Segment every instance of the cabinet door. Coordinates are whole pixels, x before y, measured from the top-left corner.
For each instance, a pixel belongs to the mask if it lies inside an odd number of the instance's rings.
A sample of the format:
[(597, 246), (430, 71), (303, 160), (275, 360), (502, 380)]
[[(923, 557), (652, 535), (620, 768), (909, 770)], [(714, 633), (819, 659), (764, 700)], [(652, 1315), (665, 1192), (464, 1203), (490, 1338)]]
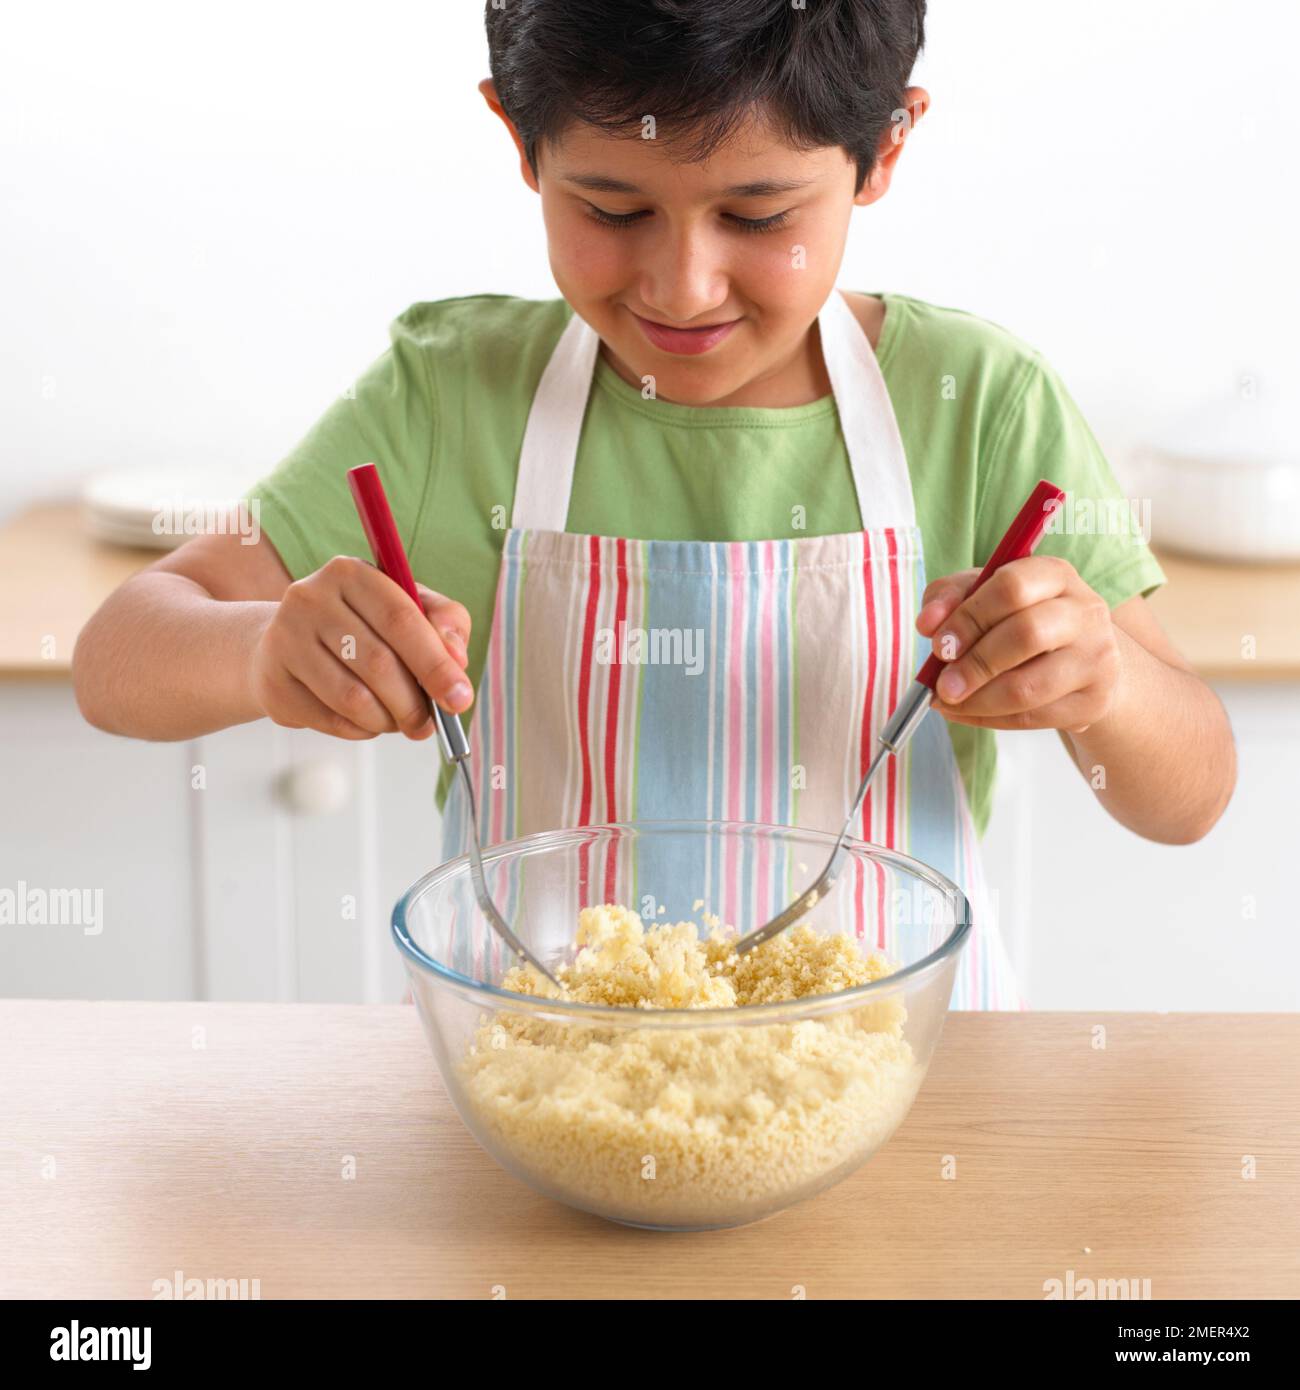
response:
[(1165, 846), (1144, 840), (1108, 817), (1052, 732), (998, 734), (1000, 760), (1008, 758), (1010, 774), (999, 795), (984, 851), (991, 881), (997, 893), (1002, 923), (1015, 949), (1023, 990), (1032, 1008), (1191, 1011), (1293, 1010), (1300, 1006), (1300, 933), (1295, 929), (1296, 787), (1300, 785), (1300, 686), (1287, 683), (1225, 683), (1216, 688), (1232, 720), (1238, 755), (1238, 782), (1232, 803), (1208, 837), (1190, 846)]
[(437, 864), (440, 827), (434, 799), (440, 756), (435, 741), (416, 743), (396, 735), (356, 744), (304, 731), (290, 736), (288, 764), (278, 780), (279, 800), (289, 809), (297, 999), (316, 1001), (397, 1002), (405, 990), (404, 970), (391, 936), (391, 916), (395, 903), (413, 882)]
[(191, 746), (196, 787), (190, 804), (194, 827), (198, 975), (197, 988), (199, 998), (232, 1001), (293, 1000), (296, 996), (294, 869), (290, 816), (277, 798), (277, 781), (289, 759), (289, 733), (263, 720), (196, 740)]
[(201, 822), (199, 830), (203, 995), (208, 998), (395, 1003), (405, 987), (402, 967), (390, 933), (391, 909), (414, 880), (436, 864), (440, 833), (434, 798), (439, 752), (432, 741), (419, 744), (394, 736), (356, 744), (307, 731), (285, 731), (262, 721), (199, 740), (197, 757), (206, 771), (206, 788), (196, 800)]
[[(82, 721), (68, 682), (56, 679), (0, 682), (0, 890), (23, 898), (26, 921), (0, 923), (0, 995), (55, 998), (185, 999), (199, 993), (194, 882), (192, 878), (191, 751), (188, 745), (143, 743), (107, 736)], [(69, 910), (74, 901), (90, 907), (80, 925)], [(96, 901), (100, 906), (98, 929), (92, 919)], [(62, 920), (35, 922), (42, 915)]]

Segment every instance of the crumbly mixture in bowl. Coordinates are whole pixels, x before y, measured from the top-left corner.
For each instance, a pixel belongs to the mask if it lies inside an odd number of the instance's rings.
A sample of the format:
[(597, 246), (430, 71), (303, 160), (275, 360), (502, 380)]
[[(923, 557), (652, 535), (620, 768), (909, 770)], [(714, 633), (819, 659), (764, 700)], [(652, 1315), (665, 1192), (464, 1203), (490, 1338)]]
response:
[[(888, 1138), (912, 1102), (922, 1076), (902, 1030), (907, 1013), (895, 995), (807, 1020), (693, 1028), (653, 1028), (547, 1021), (505, 1009), (483, 1017), (460, 1068), (465, 1096), (503, 1160), (552, 1194), (618, 1219), (654, 1225), (739, 1225), (812, 1193), (848, 1171)], [(570, 999), (636, 1009), (734, 1008), (833, 993), (889, 975), (892, 966), (880, 955), (863, 957), (851, 936), (822, 936), (805, 922), (740, 958), (731, 947), (736, 934), (706, 914), (706, 937), (691, 922), (647, 925), (625, 906), (607, 905), (580, 913), (576, 958), (556, 972)], [(556, 997), (553, 985), (525, 965), (506, 974), (504, 988), (541, 997)]]

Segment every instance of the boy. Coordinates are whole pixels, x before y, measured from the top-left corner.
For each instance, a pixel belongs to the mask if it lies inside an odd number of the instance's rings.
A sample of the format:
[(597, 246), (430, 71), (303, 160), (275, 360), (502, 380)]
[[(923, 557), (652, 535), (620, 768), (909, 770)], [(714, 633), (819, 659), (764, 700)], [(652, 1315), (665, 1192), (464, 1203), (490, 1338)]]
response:
[[(74, 661), (78, 699), (92, 723), (137, 737), (184, 738), (262, 716), (351, 739), (432, 733), (425, 693), (457, 714), (475, 705), (471, 734), (484, 841), (613, 819), (711, 818), (838, 829), (886, 717), (932, 645), (949, 663), (935, 705), (900, 758), (886, 763), (854, 829), (868, 840), (907, 851), (961, 883), (976, 924), (954, 994), (954, 1007), (1015, 1007), (1020, 998), (986, 901), (977, 848), (992, 798), (996, 729), (1055, 728), (1080, 771), (1107, 769), (1096, 799), (1121, 822), (1153, 841), (1187, 844), (1208, 832), (1232, 795), (1235, 755), (1224, 709), (1159, 630), (1143, 600), (1165, 577), (1134, 535), (1054, 534), (967, 599), (971, 580), (1040, 476), (1097, 505), (1119, 497), (1110, 469), (1059, 380), (1037, 354), (991, 324), (894, 294), (841, 293), (835, 286), (852, 209), (881, 199), (929, 95), (906, 84), (922, 41), (925, 0), (513, 0), (486, 8), (492, 77), (480, 89), (516, 145), (523, 179), (540, 197), (559, 301), (482, 296), (414, 306), (392, 324), (392, 346), (258, 490), (264, 536), (254, 547), (220, 535), (195, 539), (121, 588), (84, 630)], [(349, 466), (377, 462), (423, 591), (424, 615), (369, 564), (344, 477)], [(745, 931), (790, 897), (790, 865), (721, 863), (702, 871), (711, 905)], [(457, 786), (445, 806), (446, 854), (460, 852), (468, 829)]]

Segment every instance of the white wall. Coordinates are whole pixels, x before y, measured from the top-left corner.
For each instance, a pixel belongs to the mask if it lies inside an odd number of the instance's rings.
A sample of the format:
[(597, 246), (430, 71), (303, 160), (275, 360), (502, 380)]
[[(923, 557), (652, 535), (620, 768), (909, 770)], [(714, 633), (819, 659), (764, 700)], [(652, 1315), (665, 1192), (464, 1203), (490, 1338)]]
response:
[[(380, 0), (362, 7), (344, 4), (46, 0), (7, 8), (0, 59), (0, 517), (32, 494), (66, 491), (82, 473), (113, 464), (269, 469), (357, 370), (386, 346), (386, 322), (412, 300), (484, 291), (552, 294), (536, 200), (519, 182), (506, 138), (474, 90), (487, 69), (480, 0)], [(1300, 10), (1283, 0), (931, 0), (930, 44), (918, 75), (935, 100), (886, 202), (858, 213), (842, 283), (900, 290), (979, 312), (1010, 327), (1050, 355), (1117, 459), (1133, 439), (1247, 372), (1289, 384), (1297, 368), (1294, 169), (1300, 129), (1291, 92)]]

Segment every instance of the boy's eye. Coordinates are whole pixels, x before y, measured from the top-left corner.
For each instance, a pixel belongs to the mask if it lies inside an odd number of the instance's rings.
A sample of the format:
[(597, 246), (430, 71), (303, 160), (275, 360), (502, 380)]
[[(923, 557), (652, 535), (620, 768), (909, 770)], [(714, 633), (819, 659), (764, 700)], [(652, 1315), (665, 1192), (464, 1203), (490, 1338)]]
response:
[(625, 214), (616, 214), (607, 212), (591, 204), (587, 204), (591, 217), (601, 225), (618, 228), (624, 228), (650, 215), (649, 211), (641, 211)]
[(749, 232), (764, 232), (776, 230), (784, 226), (789, 220), (789, 209), (763, 218), (754, 219), (746, 218), (731, 214), (726, 215), (731, 222), (740, 229)]
[[(789, 209), (763, 218), (754, 219), (741, 217), (734, 214), (724, 214), (725, 219), (738, 229), (748, 232), (764, 232), (776, 230), (785, 225), (789, 218)], [(625, 228), (650, 216), (650, 212), (646, 210), (623, 214), (610, 213), (588, 202), (589, 215), (601, 225), (616, 228)]]

